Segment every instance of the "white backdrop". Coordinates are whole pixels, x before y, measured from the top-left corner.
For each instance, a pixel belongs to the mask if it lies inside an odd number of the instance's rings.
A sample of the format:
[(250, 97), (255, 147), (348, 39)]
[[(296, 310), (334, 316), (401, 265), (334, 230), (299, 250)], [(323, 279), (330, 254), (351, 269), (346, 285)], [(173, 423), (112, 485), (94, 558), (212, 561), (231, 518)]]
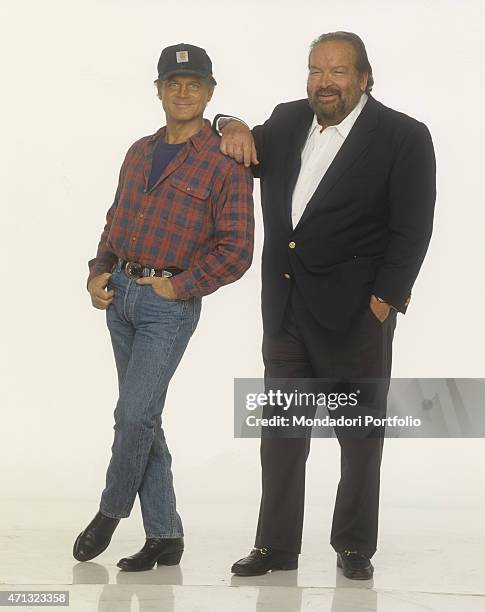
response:
[[(88, 259), (94, 256), (106, 213), (114, 195), (120, 165), (131, 142), (158, 129), (165, 119), (153, 85), (160, 50), (167, 45), (185, 41), (207, 48), (218, 84), (206, 116), (211, 119), (218, 112), (232, 113), (252, 124), (263, 121), (277, 103), (305, 96), (306, 65), (309, 43), (322, 32), (344, 29), (358, 33), (366, 44), (376, 81), (373, 93), (377, 100), (426, 122), (434, 139), (438, 165), (438, 195), (434, 235), (406, 317), (399, 316), (394, 348), (394, 376), (484, 377), (483, 348), (485, 333), (483, 153), (485, 96), (484, 47), (485, 14), (482, 2), (434, 0), (321, 2), (249, 1), (244, 3), (188, 0), (181, 2), (108, 0), (17, 2), (3, 0), (0, 8), (2, 73), (1, 151), (3, 236), (1, 241), (2, 287), (1, 474), (4, 498), (91, 499), (95, 511), (103, 485), (113, 435), (112, 416), (117, 395), (115, 366), (103, 312), (93, 309), (85, 286)], [(262, 376), (259, 267), (262, 238), (259, 187), (256, 181), (257, 240), (253, 266), (241, 281), (204, 299), (201, 322), (169, 390), (163, 421), (173, 459), (179, 502), (255, 501), (259, 498), (258, 441), (232, 438), (232, 378)], [(386, 441), (383, 492), (389, 504), (477, 505), (484, 495), (468, 475), (483, 483), (485, 442), (481, 440), (403, 441)], [(308, 492), (314, 502), (331, 503), (339, 471), (337, 441), (313, 441)]]

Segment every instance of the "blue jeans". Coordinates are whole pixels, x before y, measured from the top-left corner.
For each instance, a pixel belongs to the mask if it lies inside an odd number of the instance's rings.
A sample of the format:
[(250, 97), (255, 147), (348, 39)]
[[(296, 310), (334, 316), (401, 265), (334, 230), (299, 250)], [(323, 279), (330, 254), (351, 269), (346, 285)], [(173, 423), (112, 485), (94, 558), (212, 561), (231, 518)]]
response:
[(108, 517), (124, 518), (129, 516), (138, 492), (146, 537), (174, 538), (183, 536), (182, 521), (177, 511), (171, 467), (172, 459), (165, 440), (161, 417), (169, 382), (179, 363), (198, 322), (201, 308), (201, 298), (195, 297), (188, 300), (168, 300), (157, 295), (150, 285), (139, 285), (116, 266), (113, 269), (108, 288), (114, 290), (114, 299), (106, 311), (106, 318), (114, 352), (118, 376), (119, 396), (114, 414), (115, 424), (111, 458), (106, 475), (106, 485), (101, 496), (100, 511)]

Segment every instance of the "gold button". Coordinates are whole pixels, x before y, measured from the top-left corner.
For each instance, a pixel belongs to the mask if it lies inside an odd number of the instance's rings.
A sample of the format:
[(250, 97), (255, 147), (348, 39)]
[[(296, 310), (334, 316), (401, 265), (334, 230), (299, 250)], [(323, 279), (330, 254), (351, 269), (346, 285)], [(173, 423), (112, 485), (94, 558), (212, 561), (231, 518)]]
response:
[(136, 237), (134, 237), (133, 236), (132, 241), (135, 241), (136, 239)]
[(290, 274), (286, 273), (283, 274), (285, 275), (283, 275), (285, 279), (291, 279), (291, 278)]
[(294, 241), (290, 241), (288, 246), (290, 247), (288, 248), (294, 249), (296, 247), (296, 243)]

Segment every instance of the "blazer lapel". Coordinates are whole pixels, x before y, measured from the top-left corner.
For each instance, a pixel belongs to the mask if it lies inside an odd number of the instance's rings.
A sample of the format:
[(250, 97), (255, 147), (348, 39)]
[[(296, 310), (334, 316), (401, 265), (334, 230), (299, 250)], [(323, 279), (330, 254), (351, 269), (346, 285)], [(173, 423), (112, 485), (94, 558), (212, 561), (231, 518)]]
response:
[(333, 186), (351, 166), (355, 161), (367, 148), (372, 138), (373, 134), (378, 122), (378, 107), (376, 102), (370, 95), (368, 100), (358, 117), (345, 140), (321, 181), (307, 205), (298, 225), (305, 221), (315, 207), (319, 206), (326, 195)]

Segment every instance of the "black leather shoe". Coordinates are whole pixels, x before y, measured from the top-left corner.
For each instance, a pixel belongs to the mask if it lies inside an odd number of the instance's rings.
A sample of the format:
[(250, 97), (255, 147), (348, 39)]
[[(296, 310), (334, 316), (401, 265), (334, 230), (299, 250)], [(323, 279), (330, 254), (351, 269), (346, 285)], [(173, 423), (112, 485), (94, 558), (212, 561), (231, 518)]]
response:
[(152, 569), (156, 563), (159, 565), (166, 565), (170, 566), (179, 564), (184, 548), (184, 542), (183, 538), (172, 538), (168, 539), (156, 538), (147, 538), (145, 544), (141, 550), (130, 557), (122, 558), (116, 565), (124, 571), (143, 571)]
[(93, 559), (104, 551), (109, 545), (112, 536), (121, 519), (108, 517), (99, 511), (86, 528), (80, 533), (75, 542), (73, 548), (73, 555), (76, 560), (81, 561), (87, 561)]
[(374, 568), (368, 557), (356, 551), (345, 550), (337, 553), (337, 566), (343, 569), (344, 576), (350, 579), (367, 580), (372, 578), (373, 574)]
[(270, 570), (293, 570), (298, 568), (298, 554), (281, 551), (266, 547), (260, 548), (254, 548), (247, 557), (241, 559), (234, 563), (230, 571), (239, 576), (254, 576), (264, 574)]

